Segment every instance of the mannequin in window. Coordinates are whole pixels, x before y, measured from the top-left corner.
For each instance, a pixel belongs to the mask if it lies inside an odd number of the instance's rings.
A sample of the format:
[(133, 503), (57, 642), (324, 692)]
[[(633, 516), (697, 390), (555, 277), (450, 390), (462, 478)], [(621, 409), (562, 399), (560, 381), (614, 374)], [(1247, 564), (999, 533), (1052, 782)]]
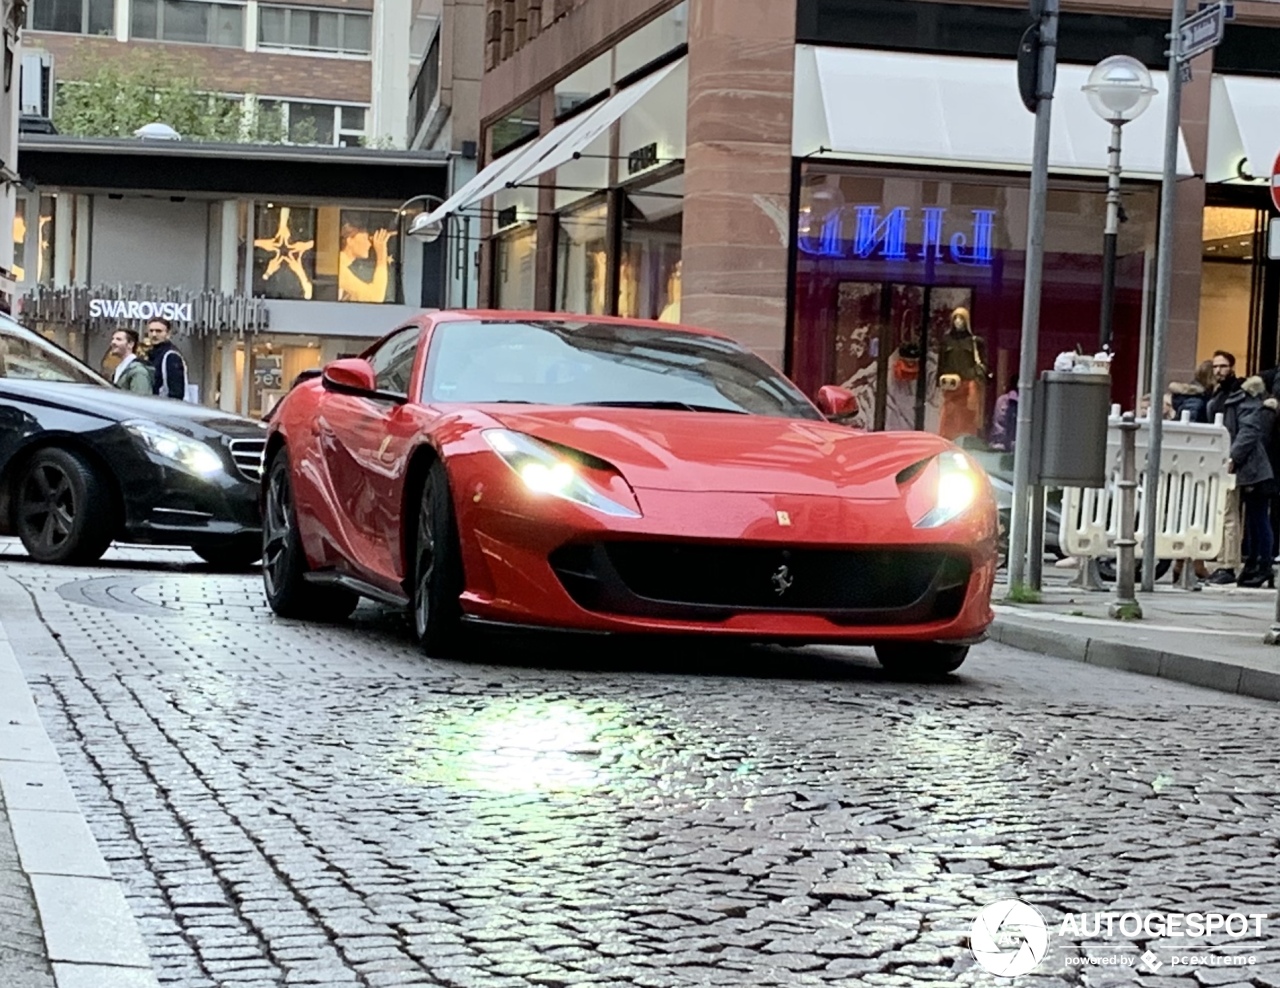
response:
[(608, 256), (604, 250), (593, 251), (590, 257), (591, 270), (590, 281), (590, 300), (587, 314), (603, 314), (607, 312), (606, 303), (606, 298), (608, 267)]
[[(348, 301), (382, 303), (386, 301), (389, 281), (389, 240), (393, 232), (381, 228), (371, 235), (366, 229), (349, 224), (343, 224), (340, 236), (341, 247), (339, 258), (339, 301)], [(352, 266), (359, 262), (367, 262), (371, 253), (373, 257), (371, 277), (367, 280), (356, 273)]]
[(922, 345), (918, 340), (911, 339), (903, 341), (890, 357), (886, 387), (885, 430), (915, 430), (917, 426), (916, 414), (921, 372), (925, 375), (925, 396), (924, 419), (921, 428), (928, 431), (936, 431), (939, 423), (939, 392), (937, 382), (937, 354), (929, 351), (922, 370)]
[(679, 323), (681, 319), (682, 279), (682, 261), (678, 260), (671, 269), (667, 285), (667, 303), (658, 316), (658, 321), (669, 323)]
[(973, 334), (969, 311), (959, 306), (952, 312), (950, 328), (942, 339), (938, 362), (938, 385), (943, 394), (939, 430), (943, 438), (953, 440), (962, 436), (979, 436), (983, 434), (985, 383), (988, 374), (985, 340)]

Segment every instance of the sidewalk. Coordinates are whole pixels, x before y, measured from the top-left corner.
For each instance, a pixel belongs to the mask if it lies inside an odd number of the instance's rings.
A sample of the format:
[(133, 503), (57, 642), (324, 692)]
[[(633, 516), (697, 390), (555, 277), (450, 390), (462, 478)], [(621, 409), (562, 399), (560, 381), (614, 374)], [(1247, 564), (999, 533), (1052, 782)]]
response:
[(58, 755), (41, 724), (36, 705), (0, 623), (0, 987), (5, 988), (155, 988), (158, 984), (134, 917), (101, 854), (64, 775)]
[(1171, 587), (1166, 577), (1153, 594), (1137, 594), (1144, 618), (1135, 622), (1110, 619), (1107, 609), (1114, 599), (1114, 584), (1106, 584), (1107, 592), (1091, 592), (1068, 586), (1077, 571), (1045, 567), (1041, 604), (1006, 604), (1007, 586), (998, 582), (992, 599), (997, 618), (991, 630), (991, 639), (1011, 646), (1048, 655), (1168, 679), (1221, 691), (1280, 701), (1280, 647), (1263, 644), (1263, 638), (1272, 624), (1276, 605), (1276, 591), (1213, 587), (1194, 592)]

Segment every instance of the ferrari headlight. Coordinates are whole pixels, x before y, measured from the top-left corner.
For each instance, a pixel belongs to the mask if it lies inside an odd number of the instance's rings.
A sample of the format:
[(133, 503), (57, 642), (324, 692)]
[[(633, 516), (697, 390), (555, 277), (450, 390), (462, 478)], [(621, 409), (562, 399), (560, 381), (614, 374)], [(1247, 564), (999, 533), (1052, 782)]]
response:
[(482, 435), (490, 447), (521, 479), (528, 490), (535, 494), (548, 495), (564, 499), (616, 517), (639, 518), (639, 513), (605, 495), (582, 476), (573, 462), (548, 445), (528, 435), (505, 429), (484, 430)]
[(134, 420), (122, 423), (125, 429), (146, 448), (160, 457), (170, 461), (191, 473), (204, 477), (210, 477), (225, 469), (223, 460), (207, 445), (173, 430), (144, 420)]
[(918, 528), (935, 528), (954, 520), (970, 508), (977, 500), (982, 488), (982, 478), (979, 470), (967, 456), (959, 452), (946, 452), (937, 457), (937, 489), (935, 505), (914, 526)]

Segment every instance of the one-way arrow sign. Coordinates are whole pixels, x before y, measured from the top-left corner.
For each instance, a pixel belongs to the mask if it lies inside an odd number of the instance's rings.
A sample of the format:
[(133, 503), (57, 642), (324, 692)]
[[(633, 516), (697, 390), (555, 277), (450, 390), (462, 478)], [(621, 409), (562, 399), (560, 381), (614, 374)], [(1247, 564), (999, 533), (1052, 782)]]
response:
[(1223, 39), (1226, 20), (1226, 6), (1220, 2), (1203, 10), (1187, 20), (1182, 24), (1177, 41), (1177, 61), (1183, 63), (1217, 46)]

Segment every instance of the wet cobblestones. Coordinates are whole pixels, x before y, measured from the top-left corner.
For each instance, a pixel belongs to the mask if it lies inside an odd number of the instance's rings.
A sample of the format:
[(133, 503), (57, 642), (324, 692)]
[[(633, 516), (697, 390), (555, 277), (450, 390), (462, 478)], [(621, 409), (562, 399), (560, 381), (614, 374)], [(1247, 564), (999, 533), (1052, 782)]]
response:
[[(106, 570), (56, 570), (13, 562), (0, 576), (5, 622), (95, 836), (137, 915), (163, 984), (196, 988), (230, 985), (684, 986), (992, 984), (966, 947), (979, 907), (1008, 896), (1039, 907), (1053, 932), (1044, 962), (1018, 985), (1109, 984), (1280, 984), (1280, 895), (1275, 866), (1280, 830), (1274, 781), (1280, 774), (1275, 706), (984, 646), (948, 684), (897, 684), (882, 677), (867, 651), (667, 648), (636, 654), (547, 644), (532, 650), (495, 638), (477, 663), (427, 661), (411, 645), (400, 617), (365, 605), (350, 624), (328, 627), (278, 621), (266, 611), (256, 578), (210, 574), (179, 555), (137, 554)], [(1082, 948), (1055, 934), (1065, 912), (1129, 909), (1265, 912), (1271, 924), (1249, 969), (1100, 970), (1067, 964)], [(1116, 943), (1133, 955), (1149, 943)]]

